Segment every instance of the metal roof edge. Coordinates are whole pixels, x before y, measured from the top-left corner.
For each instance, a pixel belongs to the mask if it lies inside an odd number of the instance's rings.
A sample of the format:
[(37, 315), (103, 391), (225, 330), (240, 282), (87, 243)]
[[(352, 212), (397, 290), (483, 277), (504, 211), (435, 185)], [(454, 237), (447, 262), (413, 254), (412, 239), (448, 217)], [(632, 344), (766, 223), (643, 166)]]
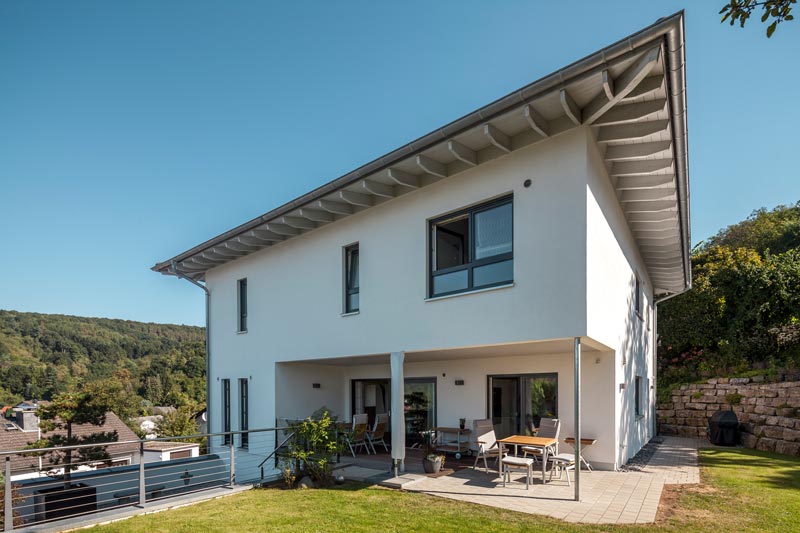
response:
[[(490, 117), (499, 115), (545, 91), (551, 90), (635, 49), (660, 37), (666, 37), (669, 55), (679, 53), (682, 60), (678, 68), (683, 72), (684, 11), (680, 10), (672, 15), (661, 18), (651, 25), (639, 31), (504, 96), (427, 134), (365, 164), (270, 211), (189, 249), (167, 260), (155, 264), (150, 270), (168, 274), (171, 263), (179, 262), (274, 219), (357, 181), (367, 175), (387, 168), (410, 155), (423, 151), (444, 140), (483, 123)], [(683, 206), (687, 215), (681, 218), (685, 236), (685, 249), (689, 244), (688, 220), (688, 172), (685, 172), (685, 197)], [(685, 132), (685, 75), (683, 79), (682, 91), (678, 96), (683, 96), (684, 102), (679, 106), (683, 116), (683, 131)], [(671, 67), (667, 74), (671, 80), (676, 74)], [(685, 269), (691, 283), (690, 265)], [(687, 142), (685, 133), (682, 142)], [(670, 94), (671, 99), (676, 95)]]

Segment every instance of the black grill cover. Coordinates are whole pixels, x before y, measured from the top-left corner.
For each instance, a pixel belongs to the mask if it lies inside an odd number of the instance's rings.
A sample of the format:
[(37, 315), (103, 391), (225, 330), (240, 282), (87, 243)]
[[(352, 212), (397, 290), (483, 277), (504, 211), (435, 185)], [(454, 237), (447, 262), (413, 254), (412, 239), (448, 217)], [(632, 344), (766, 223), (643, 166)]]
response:
[(726, 446), (735, 446), (738, 442), (738, 427), (739, 423), (736, 414), (730, 410), (720, 410), (710, 417), (708, 430), (709, 438), (712, 444)]

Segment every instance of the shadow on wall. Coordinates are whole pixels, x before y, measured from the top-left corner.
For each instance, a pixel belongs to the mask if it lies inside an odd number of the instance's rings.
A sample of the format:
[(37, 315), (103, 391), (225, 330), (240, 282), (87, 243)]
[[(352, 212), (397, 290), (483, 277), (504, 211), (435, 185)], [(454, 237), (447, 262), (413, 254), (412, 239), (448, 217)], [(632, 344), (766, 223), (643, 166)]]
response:
[[(628, 312), (626, 316), (625, 331), (619, 355), (622, 359), (622, 382), (624, 389), (620, 391), (620, 383), (615, 384), (615, 394), (621, 395), (620, 431), (623, 436), (620, 443), (622, 464), (626, 462), (647, 442), (651, 432), (651, 405), (655, 400), (655, 390), (650, 390), (653, 385), (648, 378), (651, 369), (648, 354), (648, 333), (651, 326), (652, 312), (649, 305), (645, 305), (645, 300), (642, 296), (642, 317), (636, 311), (636, 296), (637, 288), (636, 277), (632, 273), (628, 288)], [(640, 386), (639, 410), (637, 415), (636, 402), (636, 376), (641, 377)]]

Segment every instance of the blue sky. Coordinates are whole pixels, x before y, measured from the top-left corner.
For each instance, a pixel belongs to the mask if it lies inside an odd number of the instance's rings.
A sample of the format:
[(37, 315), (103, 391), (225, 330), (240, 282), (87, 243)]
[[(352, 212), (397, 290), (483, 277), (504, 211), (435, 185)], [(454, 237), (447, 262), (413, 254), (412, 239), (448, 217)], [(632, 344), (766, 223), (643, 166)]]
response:
[(686, 2), (516, 2), (381, 2), (37, 1), (7, 0), (0, 3), (0, 308), (198, 325), (203, 323), (202, 292), (188, 283), (152, 273), (148, 267), (297, 196), (513, 90), (686, 7), (692, 229), (695, 242), (748, 215), (755, 208), (800, 201), (800, 180), (795, 161), (800, 110), (796, 96), (800, 78), (800, 21), (785, 23), (769, 41), (756, 17), (745, 30), (718, 24), (720, 0)]

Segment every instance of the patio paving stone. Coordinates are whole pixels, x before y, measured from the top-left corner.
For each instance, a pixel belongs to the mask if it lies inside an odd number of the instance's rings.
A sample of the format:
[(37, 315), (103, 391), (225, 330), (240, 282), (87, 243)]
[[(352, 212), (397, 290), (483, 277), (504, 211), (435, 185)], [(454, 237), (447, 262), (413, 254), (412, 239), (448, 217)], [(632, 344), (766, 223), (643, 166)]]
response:
[[(700, 483), (697, 451), (699, 447), (711, 447), (707, 440), (686, 438), (665, 437), (650, 461), (641, 471), (620, 472), (600, 471), (581, 471), (582, 501), (573, 501), (574, 489), (567, 485), (566, 478), (554, 479), (543, 486), (541, 476), (535, 476), (530, 489), (525, 490), (524, 475), (512, 475), (512, 481), (504, 488), (497, 472), (464, 467), (464, 463), (450, 462), (458, 469), (449, 475), (433, 478), (420, 473), (413, 458), (406, 461), (410, 471), (400, 476), (400, 480), (391, 483), (393, 476), (380, 467), (380, 458), (373, 456), (346, 460), (355, 464), (344, 468), (345, 476), (354, 479), (360, 474), (362, 479), (421, 493), (533, 514), (539, 514), (576, 523), (617, 524), (654, 523), (664, 485)], [(570, 473), (574, 483), (574, 472)]]

